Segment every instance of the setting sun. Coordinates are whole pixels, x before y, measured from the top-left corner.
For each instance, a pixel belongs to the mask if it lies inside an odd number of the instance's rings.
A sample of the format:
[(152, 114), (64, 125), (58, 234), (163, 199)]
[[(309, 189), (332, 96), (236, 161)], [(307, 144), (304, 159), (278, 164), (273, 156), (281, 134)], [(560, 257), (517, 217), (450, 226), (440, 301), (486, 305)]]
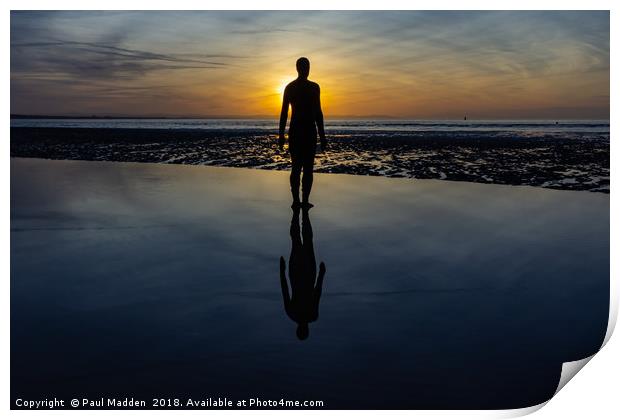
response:
[(284, 93), (284, 91), (286, 87), (290, 81), (289, 79), (285, 79), (283, 78), (280, 82), (277, 88), (277, 93), (282, 97)]

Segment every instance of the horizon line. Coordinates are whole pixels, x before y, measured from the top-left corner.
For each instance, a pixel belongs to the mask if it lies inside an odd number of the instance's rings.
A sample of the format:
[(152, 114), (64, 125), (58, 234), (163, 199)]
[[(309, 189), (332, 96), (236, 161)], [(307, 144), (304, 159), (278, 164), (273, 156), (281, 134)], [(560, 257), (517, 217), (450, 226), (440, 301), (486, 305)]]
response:
[[(262, 120), (269, 119), (278, 120), (278, 116), (266, 115), (225, 115), (221, 116), (217, 115), (196, 116), (186, 115), (182, 116), (166, 115), (129, 115), (125, 114), (117, 115), (99, 115), (95, 114), (89, 115), (82, 114), (70, 115), (25, 114), (10, 114), (10, 119), (206, 119), (219, 119)], [(326, 117), (325, 120), (353, 119), (399, 120), (430, 121), (507, 121), (528, 120), (563, 121), (586, 120), (597, 120), (608, 121), (611, 119), (602, 117), (594, 118), (580, 118), (576, 117), (566, 118), (548, 118), (536, 117), (526, 118), (522, 117), (516, 118), (492, 118), (486, 117), (474, 118), (467, 116), (466, 120), (462, 117), (458, 118), (431, 118), (411, 117), (384, 115), (335, 115), (330, 117)]]

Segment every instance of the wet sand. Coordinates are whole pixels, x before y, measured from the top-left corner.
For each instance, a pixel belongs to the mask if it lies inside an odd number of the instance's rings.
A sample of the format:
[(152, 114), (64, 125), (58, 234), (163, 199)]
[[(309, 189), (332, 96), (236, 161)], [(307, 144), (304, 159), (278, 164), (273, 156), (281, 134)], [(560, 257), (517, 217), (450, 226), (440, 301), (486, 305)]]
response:
[[(336, 132), (328, 133), (330, 141), (328, 153), (317, 155), (316, 172), (460, 181), (494, 184), (535, 186), (563, 190), (576, 190), (609, 193), (609, 135), (590, 133), (565, 138), (560, 134), (517, 136), (511, 133), (497, 132), (417, 132), (405, 133), (376, 131), (372, 133), (354, 133)], [(12, 127), (11, 132), (11, 157), (186, 164), (284, 170), (290, 169), (290, 160), (287, 152), (278, 151), (274, 136), (261, 131), (241, 130), (122, 129), (90, 128), (36, 128)]]

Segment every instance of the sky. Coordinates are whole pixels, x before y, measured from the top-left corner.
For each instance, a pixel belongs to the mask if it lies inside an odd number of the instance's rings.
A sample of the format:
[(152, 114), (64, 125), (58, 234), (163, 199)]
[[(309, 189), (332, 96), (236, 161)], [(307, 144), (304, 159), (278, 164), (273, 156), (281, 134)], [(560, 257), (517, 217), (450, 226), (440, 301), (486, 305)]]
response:
[(295, 60), (302, 55), (311, 59), (310, 79), (320, 84), (325, 118), (352, 117), (383, 117), (425, 119), (494, 119), (544, 118), (565, 119), (609, 118), (610, 68), (610, 12), (564, 11), (340, 11), (188, 11), (184, 12), (164, 11), (20, 11), (11, 13), (11, 113), (34, 115), (213, 117), (278, 117), (284, 85), (296, 77)]

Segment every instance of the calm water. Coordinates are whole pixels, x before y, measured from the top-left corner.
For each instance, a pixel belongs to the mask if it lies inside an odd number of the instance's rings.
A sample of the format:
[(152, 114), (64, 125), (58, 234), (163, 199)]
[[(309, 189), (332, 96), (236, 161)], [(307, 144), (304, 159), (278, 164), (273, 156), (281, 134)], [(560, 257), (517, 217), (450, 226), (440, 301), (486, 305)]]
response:
[(278, 261), (283, 255), (288, 270), (296, 229), (291, 229), (287, 172), (149, 164), (11, 159), (11, 398), (93, 398), (104, 397), (322, 399), (326, 408), (516, 408), (538, 404), (554, 395), (563, 362), (584, 358), (598, 350), (606, 331), (609, 296), (609, 196), (534, 188), (322, 174), (316, 174), (310, 217), (316, 261), (327, 265), (317, 321), (310, 323), (308, 339), (298, 340), (295, 323), (285, 314)]
[[(461, 120), (326, 120), (326, 129), (330, 131), (357, 132), (365, 132), (390, 131), (388, 132), (453, 131), (463, 132), (474, 131), (497, 131), (521, 133), (527, 132), (540, 133), (609, 133), (609, 120), (512, 120), (494, 121), (472, 120), (467, 121)], [(260, 120), (261, 119), (11, 119), (11, 127), (54, 127), (109, 128), (148, 128), (171, 129), (260, 130), (277, 131), (277, 118)]]

